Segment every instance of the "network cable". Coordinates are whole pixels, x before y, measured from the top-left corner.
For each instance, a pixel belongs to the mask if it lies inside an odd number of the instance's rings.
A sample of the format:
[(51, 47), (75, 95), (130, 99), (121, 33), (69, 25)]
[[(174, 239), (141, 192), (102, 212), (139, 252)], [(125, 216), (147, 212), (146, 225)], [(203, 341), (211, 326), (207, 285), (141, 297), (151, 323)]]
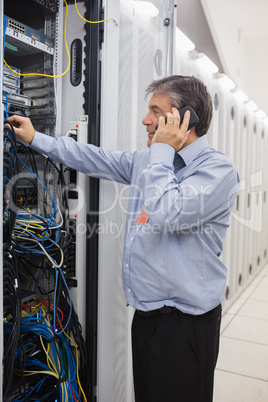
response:
[[(5, 201), (3, 211), (3, 218), (5, 238), (4, 249), (4, 383), (5, 390), (4, 401), (49, 401), (53, 400), (70, 401), (86, 401), (90, 391), (88, 380), (88, 365), (86, 357), (85, 343), (82, 334), (82, 329), (73, 305), (68, 285), (68, 269), (63, 265), (63, 261), (68, 264), (64, 257), (65, 252), (73, 240), (72, 235), (64, 229), (64, 222), (62, 210), (56, 206), (56, 202), (38, 176), (38, 172), (35, 159), (37, 155), (30, 150), (25, 151), (24, 147), (17, 141), (12, 125), (5, 120), (4, 150), (5, 154), (4, 173)], [(47, 205), (49, 199), (49, 210), (45, 208), (45, 215), (41, 214), (28, 206), (33, 189), (22, 199), (18, 201), (18, 191), (21, 180), (27, 181), (33, 187), (38, 184), (49, 197), (43, 196), (43, 204)], [(52, 161), (51, 164), (58, 174), (58, 183), (65, 186), (62, 167), (58, 167)], [(18, 387), (12, 391), (12, 382), (19, 383)], [(46, 288), (44, 284), (48, 279), (51, 288)], [(39, 202), (42, 202), (42, 194), (38, 194)], [(28, 175), (25, 179), (24, 172)], [(10, 375), (14, 370), (14, 376)]]
[(64, 22), (64, 39), (65, 47), (68, 59), (68, 65), (65, 71), (62, 73), (58, 75), (53, 75), (38, 73), (20, 73), (12, 69), (8, 64), (4, 58), (4, 64), (14, 73), (20, 76), (38, 76), (54, 78), (59, 78), (63, 76), (69, 71), (71, 62), (70, 55), (68, 47), (66, 34), (67, 32), (67, 26), (68, 8), (68, 4), (66, 0), (64, 0), (65, 6), (66, 6), (66, 10)]
[[(65, 6), (66, 6), (66, 10), (64, 24), (64, 39), (65, 47), (68, 59), (68, 65), (65, 71), (62, 73), (58, 75), (53, 75), (38, 73), (19, 73), (11, 68), (8, 64), (4, 58), (4, 64), (14, 73), (20, 76), (38, 76), (54, 78), (59, 78), (63, 76), (69, 71), (70, 67), (71, 60), (70, 55), (68, 48), (66, 35), (67, 31), (67, 26), (68, 8), (68, 4), (66, 0), (64, 0)], [(75, 0), (75, 5), (77, 13), (81, 19), (83, 19), (85, 22), (93, 24), (97, 24), (105, 22), (111, 20), (115, 22), (116, 22), (113, 18), (109, 18), (97, 21), (91, 21), (84, 18), (80, 13), (77, 6), (77, 0)], [(4, 24), (6, 24), (6, 20), (4, 16)]]

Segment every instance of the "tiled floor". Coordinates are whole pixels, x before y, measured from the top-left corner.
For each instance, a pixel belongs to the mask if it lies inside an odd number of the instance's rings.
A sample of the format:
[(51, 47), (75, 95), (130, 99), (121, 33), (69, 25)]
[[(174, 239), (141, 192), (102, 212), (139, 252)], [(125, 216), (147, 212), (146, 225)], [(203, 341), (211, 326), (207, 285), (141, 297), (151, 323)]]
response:
[(220, 350), (215, 377), (214, 402), (268, 402), (268, 267), (265, 267), (258, 275), (250, 285), (239, 298), (223, 316), (221, 333)]

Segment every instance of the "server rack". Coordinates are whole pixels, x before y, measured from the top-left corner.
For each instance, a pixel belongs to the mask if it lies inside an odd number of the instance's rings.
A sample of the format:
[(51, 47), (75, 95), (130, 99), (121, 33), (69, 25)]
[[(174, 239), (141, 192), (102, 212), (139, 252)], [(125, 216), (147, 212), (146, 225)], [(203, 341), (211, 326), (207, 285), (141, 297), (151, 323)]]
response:
[[(145, 89), (152, 80), (160, 78), (172, 73), (174, 62), (174, 44), (176, 13), (176, 2), (155, 0), (149, 3), (154, 6), (155, 14), (146, 13), (146, 6), (140, 7), (143, 2), (135, 1), (108, 1), (103, 2), (107, 17), (111, 16), (115, 21), (106, 25), (104, 41), (102, 48), (102, 83), (101, 146), (114, 149), (131, 151), (146, 149), (146, 135), (142, 121), (148, 106), (145, 97)], [(121, 280), (121, 264), (124, 236), (124, 226), (126, 215), (128, 192), (128, 187), (100, 180), (100, 226), (104, 231), (99, 235), (98, 326), (98, 334), (97, 395), (100, 401), (105, 402), (129, 402), (134, 400), (133, 392), (131, 346), (130, 331), (133, 313), (133, 309), (126, 306), (125, 298), (123, 294)]]
[(201, 69), (197, 62), (202, 56), (192, 49), (188, 51), (181, 48), (178, 40), (176, 50), (177, 63), (175, 72), (186, 75), (194, 75), (202, 79), (209, 89), (212, 95), (214, 106), (212, 123), (208, 135), (209, 143), (216, 149), (229, 155), (236, 165), (240, 177), (241, 185), (231, 216), (230, 225), (224, 242), (222, 258), (228, 269), (228, 275), (223, 306), (225, 312), (251, 282), (255, 276), (267, 263), (267, 228), (265, 223), (267, 214), (267, 203), (266, 198), (268, 181), (265, 153), (267, 148), (268, 132), (268, 119), (258, 112), (258, 106), (251, 100), (225, 76), (215, 71), (209, 67)]
[[(1, 54), (1, 74), (4, 69), (2, 115), (19, 114), (30, 117), (36, 129), (50, 136), (70, 135), (79, 141), (99, 144), (99, 116), (100, 70), (99, 51), (103, 24), (96, 24), (93, 28), (80, 18), (98, 21), (102, 18), (102, 8), (100, 2), (33, 0), (26, 3), (15, 0), (10, 0), (1, 5), (1, 20), (4, 21), (5, 51), (4, 56), (11, 68), (7, 66), (3, 67), (3, 50)], [(19, 178), (19, 183), (16, 187), (16, 203), (20, 198), (23, 207), (27, 207), (31, 218), (35, 214), (50, 213), (48, 204), (44, 207), (43, 200), (48, 203), (50, 195), (44, 195), (44, 191), (39, 189), (39, 182), (46, 182), (48, 191), (57, 203), (55, 221), (60, 221), (63, 214), (63, 231), (60, 238), (69, 236), (69, 242), (64, 254), (62, 280), (67, 282), (68, 290), (69, 315), (67, 324), (71, 324), (72, 315), (75, 310), (76, 329), (79, 334), (79, 343), (70, 340), (74, 334), (71, 328), (66, 337), (66, 343), (76, 361), (77, 369), (84, 366), (77, 376), (79, 387), (71, 390), (65, 376), (60, 373), (55, 384), (51, 381), (47, 384), (46, 392), (40, 387), (35, 395), (35, 381), (41, 381), (39, 375), (32, 376), (34, 385), (18, 382), (7, 386), (7, 369), (4, 365), (0, 378), (5, 380), (1, 387), (1, 392), (6, 400), (20, 396), (21, 401), (33, 386), (32, 396), (39, 397), (42, 390), (44, 400), (51, 398), (62, 400), (73, 400), (76, 391), (84, 400), (94, 400), (94, 388), (96, 380), (96, 358), (97, 240), (96, 233), (87, 240), (87, 233), (83, 228), (88, 226), (87, 221), (98, 221), (98, 180), (88, 180), (87, 176), (70, 170), (63, 166), (48, 163), (42, 155), (33, 154), (32, 158), (37, 167), (38, 177), (33, 180), (26, 177)], [(55, 277), (52, 273), (44, 278), (35, 277), (35, 281), (42, 281), (42, 288), (54, 295)], [(34, 306), (40, 295), (36, 289), (22, 300), (24, 309)], [(9, 320), (9, 317), (1, 302), (1, 311), (3, 318)], [(42, 74), (46, 76), (20, 75), (15, 73), (28, 74), (32, 72)], [(23, 162), (28, 170), (26, 157), (22, 155)], [(60, 388), (50, 394), (50, 387)], [(4, 342), (6, 347), (7, 334), (5, 333)], [(71, 68), (64, 73), (69, 63)], [(7, 151), (4, 141), (3, 152)], [(33, 354), (40, 354), (39, 348)], [(68, 325), (64, 325), (64, 329), (69, 330)], [(77, 100), (69, 107), (73, 99)], [(59, 186), (59, 177), (63, 180)], [(91, 264), (86, 264), (89, 257)], [(24, 292), (26, 284), (22, 284)], [(80, 353), (76, 356), (76, 348)], [(1, 268), (1, 282), (3, 277)], [(1, 49), (3, 45), (2, 36)], [(44, 165), (48, 166), (46, 171)]]

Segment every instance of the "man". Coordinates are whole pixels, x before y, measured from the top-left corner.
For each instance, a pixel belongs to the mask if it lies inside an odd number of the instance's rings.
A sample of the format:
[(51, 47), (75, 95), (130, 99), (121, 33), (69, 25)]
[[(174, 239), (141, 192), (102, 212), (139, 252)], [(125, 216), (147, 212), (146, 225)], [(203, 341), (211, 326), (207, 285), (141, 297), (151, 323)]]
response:
[[(13, 115), (9, 120), (14, 125), (16, 134), (31, 145), (33, 149), (85, 173), (131, 185), (130, 190), (123, 261), (123, 286), (128, 304), (136, 308), (132, 326), (133, 371), (136, 402), (211, 402), (213, 398), (213, 377), (218, 354), (221, 313), (221, 303), (223, 299), (226, 279), (226, 269), (219, 258), (232, 207), (238, 187), (239, 179), (233, 163), (224, 155), (209, 147), (205, 135), (212, 119), (212, 99), (203, 83), (194, 77), (172, 76), (154, 82), (148, 86), (147, 95), (151, 94), (148, 111), (143, 121), (148, 133), (148, 150), (132, 153), (107, 150), (86, 144), (79, 144), (69, 137), (51, 138), (35, 131), (29, 119)], [(188, 131), (190, 115), (187, 111), (181, 123), (178, 109), (186, 105), (192, 106), (199, 118), (199, 123)]]

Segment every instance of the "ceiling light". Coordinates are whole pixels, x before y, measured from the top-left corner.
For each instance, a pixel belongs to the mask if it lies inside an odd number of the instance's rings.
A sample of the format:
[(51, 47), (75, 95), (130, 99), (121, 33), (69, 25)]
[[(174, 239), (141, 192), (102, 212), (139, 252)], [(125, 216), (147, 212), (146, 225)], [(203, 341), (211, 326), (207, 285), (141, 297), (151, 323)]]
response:
[(176, 31), (176, 39), (178, 46), (179, 51), (185, 51), (185, 52), (194, 50), (195, 49), (195, 45), (194, 44), (181, 30), (177, 28)]
[(159, 14), (159, 10), (153, 3), (149, 1), (134, 0), (130, 1), (130, 2), (135, 9), (135, 10), (144, 15), (148, 17), (154, 18), (158, 16)]
[(206, 72), (210, 74), (214, 74), (218, 72), (219, 70), (217, 66), (212, 62), (212, 60), (202, 53), (198, 53), (196, 56), (196, 61), (199, 66)]

